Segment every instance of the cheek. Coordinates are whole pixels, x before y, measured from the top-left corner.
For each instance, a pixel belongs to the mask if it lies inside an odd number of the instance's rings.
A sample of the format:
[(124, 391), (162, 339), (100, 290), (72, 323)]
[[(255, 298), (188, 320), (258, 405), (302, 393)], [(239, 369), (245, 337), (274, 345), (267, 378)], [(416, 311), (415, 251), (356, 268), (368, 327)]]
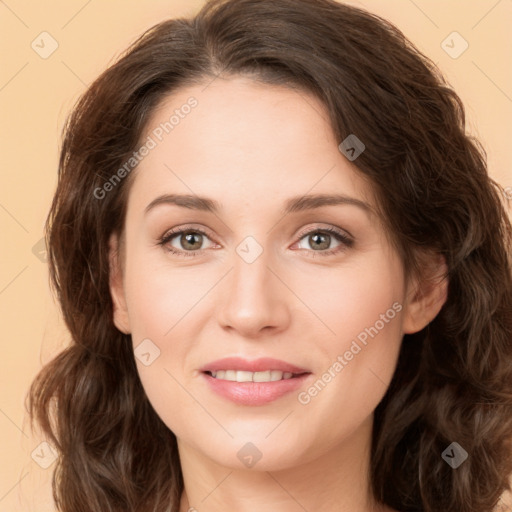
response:
[(370, 338), (369, 330), (377, 340), (375, 327), (379, 338), (392, 339), (400, 338), (401, 326), (401, 314), (403, 295), (403, 277), (400, 264), (393, 258), (378, 257), (376, 255), (361, 262), (337, 268), (324, 269), (316, 272), (297, 272), (294, 282), (294, 290), (311, 312), (309, 325), (317, 330), (318, 334), (314, 348), (322, 350), (325, 354), (330, 356), (349, 349), (352, 341), (358, 337), (364, 344), (365, 336)]
[[(194, 340), (198, 338), (200, 332), (196, 328), (204, 314), (201, 309), (206, 301), (199, 301), (207, 292), (211, 286), (206, 279), (199, 279), (193, 274), (192, 267), (188, 269), (172, 269), (160, 263), (153, 263), (149, 257), (138, 259), (135, 252), (131, 261), (127, 261), (125, 289), (133, 344), (139, 376), (148, 399), (159, 416), (173, 432), (181, 420), (177, 420), (175, 411), (188, 412), (184, 415), (193, 414), (194, 404), (185, 390), (189, 388), (189, 382), (183, 379), (190, 350)], [(137, 354), (150, 353), (150, 364), (146, 365), (144, 358), (138, 358)], [(145, 346), (144, 351), (137, 348)]]
[(317, 293), (310, 297), (317, 302), (310, 305), (312, 309), (319, 312), (323, 322), (330, 328), (327, 334), (317, 338), (318, 342), (311, 352), (312, 359), (321, 351), (323, 366), (319, 369), (316, 380), (299, 397), (299, 402), (308, 410), (313, 411), (318, 421), (328, 421), (334, 415), (343, 414), (346, 422), (354, 427), (373, 411), (384, 395), (394, 372), (402, 340), (403, 278), (401, 267), (397, 259), (377, 258), (373, 261), (340, 273), (332, 272), (328, 284), (320, 282), (317, 290), (328, 289), (322, 296)]
[(173, 337), (175, 331), (192, 324), (199, 311), (200, 299), (205, 296), (214, 283), (214, 278), (203, 271), (204, 278), (199, 277), (201, 272), (197, 267), (173, 268), (159, 262), (154, 264), (150, 258), (140, 259), (139, 265), (135, 256), (131, 263), (126, 266), (126, 296), (130, 321), (134, 343), (137, 336), (154, 337), (161, 340)]

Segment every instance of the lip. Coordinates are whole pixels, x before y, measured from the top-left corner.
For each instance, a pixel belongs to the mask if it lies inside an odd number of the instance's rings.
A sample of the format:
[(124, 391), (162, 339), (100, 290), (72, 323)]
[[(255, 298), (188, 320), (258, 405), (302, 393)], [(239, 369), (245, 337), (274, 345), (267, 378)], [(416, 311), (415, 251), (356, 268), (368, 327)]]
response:
[(211, 390), (223, 397), (237, 404), (241, 405), (258, 406), (267, 404), (276, 400), (291, 392), (299, 389), (312, 374), (307, 373), (288, 379), (270, 382), (239, 382), (217, 379), (205, 372), (200, 375), (205, 379)]
[(229, 357), (220, 359), (207, 364), (200, 368), (201, 372), (225, 370), (237, 370), (255, 372), (274, 370), (278, 370), (284, 372), (299, 373), (309, 373), (309, 370), (293, 365), (284, 361), (272, 358), (261, 358), (251, 361), (238, 357)]
[[(229, 357), (209, 363), (200, 369), (202, 376), (213, 392), (239, 405), (259, 406), (270, 403), (300, 388), (312, 375), (310, 371), (280, 360), (269, 358), (262, 358), (250, 361), (237, 357)], [(217, 379), (211, 376), (208, 372), (220, 370), (237, 370), (254, 372), (276, 370), (298, 374), (289, 379), (269, 382), (239, 382)]]

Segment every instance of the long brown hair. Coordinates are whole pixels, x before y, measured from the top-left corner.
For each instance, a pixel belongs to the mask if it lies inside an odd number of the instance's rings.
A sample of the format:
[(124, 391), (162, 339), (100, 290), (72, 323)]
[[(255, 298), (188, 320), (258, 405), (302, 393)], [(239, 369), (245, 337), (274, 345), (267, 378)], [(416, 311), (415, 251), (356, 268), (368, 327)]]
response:
[[(385, 396), (376, 409), (371, 454), (371, 481), (376, 499), (401, 511), (450, 512), (491, 511), (507, 486), (512, 469), (512, 288), (510, 253), (512, 229), (502, 202), (502, 190), (487, 174), (485, 153), (480, 144), (465, 133), (464, 105), (431, 61), (421, 53), (390, 23), (365, 11), (329, 0), (215, 0), (208, 2), (195, 18), (168, 20), (148, 30), (84, 93), (68, 119), (60, 158), (58, 186), (46, 225), (51, 280), (72, 338), (71, 344), (40, 371), (28, 394), (28, 411), (60, 454), (53, 477), (54, 498), (60, 512), (101, 511), (178, 511), (183, 484), (175, 437), (152, 409), (138, 377), (130, 337), (115, 329), (109, 285), (108, 242), (111, 233), (122, 233), (126, 204), (131, 179), (120, 180), (101, 200), (96, 195), (134, 152), (153, 108), (169, 93), (190, 84), (203, 83), (219, 75), (246, 75), (265, 83), (288, 86), (314, 94), (326, 105), (337, 141), (355, 133), (367, 148), (353, 163), (372, 184), (390, 232), (408, 271), (421, 272), (420, 251), (432, 250), (447, 258), (449, 285), (448, 299), (438, 316), (422, 332), (404, 336), (396, 372)], [(451, 442), (458, 442), (470, 456), (455, 470), (440, 456)]]

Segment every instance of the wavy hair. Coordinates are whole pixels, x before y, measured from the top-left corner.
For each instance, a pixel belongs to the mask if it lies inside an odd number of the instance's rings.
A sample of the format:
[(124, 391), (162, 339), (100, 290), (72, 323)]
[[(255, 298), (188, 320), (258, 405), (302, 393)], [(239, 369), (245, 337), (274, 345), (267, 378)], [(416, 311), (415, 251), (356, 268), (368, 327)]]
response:
[[(438, 315), (424, 330), (404, 337), (393, 380), (375, 412), (371, 457), (371, 484), (376, 500), (406, 512), (490, 512), (509, 485), (512, 463), (512, 301), (511, 254), (512, 229), (503, 200), (503, 189), (488, 176), (485, 152), (479, 142), (465, 132), (465, 107), (431, 60), (424, 56), (396, 27), (374, 14), (330, 0), (211, 0), (192, 19), (168, 19), (145, 32), (83, 93), (66, 122), (59, 164), (58, 184), (46, 225), (50, 276), (72, 343), (41, 369), (27, 394), (29, 414), (60, 453), (52, 480), (54, 500), (61, 512), (178, 511), (183, 483), (175, 436), (152, 409), (138, 376), (130, 337), (118, 331), (113, 322), (113, 305), (109, 288), (108, 240), (113, 232), (121, 235), (132, 174), (99, 200), (95, 195), (136, 150), (149, 116), (165, 96), (179, 88), (212, 80), (218, 76), (245, 75), (263, 83), (290, 87), (313, 94), (325, 104), (337, 141), (355, 133), (367, 148), (353, 163), (371, 184), (406, 272), (422, 273), (421, 254), (429, 250), (444, 256), (448, 265), (449, 297)], [(440, 455), (455, 440), (470, 454), (459, 468), (453, 470)]]

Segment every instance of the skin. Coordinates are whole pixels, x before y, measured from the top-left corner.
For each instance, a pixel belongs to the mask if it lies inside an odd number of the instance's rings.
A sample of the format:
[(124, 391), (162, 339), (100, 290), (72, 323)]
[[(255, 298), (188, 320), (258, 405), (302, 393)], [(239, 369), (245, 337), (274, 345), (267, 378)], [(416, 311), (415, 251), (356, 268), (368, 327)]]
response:
[[(402, 262), (390, 243), (369, 185), (339, 149), (322, 103), (304, 92), (256, 83), (248, 78), (228, 77), (181, 89), (166, 97), (154, 112), (141, 141), (193, 95), (199, 103), (144, 159), (133, 174), (122, 240), (111, 238), (111, 291), (115, 306), (114, 321), (119, 330), (131, 334), (134, 348), (147, 338), (160, 349), (160, 356), (147, 366), (136, 360), (141, 381), (154, 410), (177, 437), (185, 485), (180, 511), (244, 511), (278, 510), (288, 512), (310, 510), (362, 512), (392, 510), (373, 503), (368, 478), (373, 412), (385, 393), (394, 372), (403, 334), (419, 331), (435, 317), (446, 299), (446, 281), (428, 284), (417, 277), (406, 282)], [(277, 358), (307, 369), (313, 374), (300, 391), (307, 390), (350, 346), (359, 333), (374, 324), (395, 302), (403, 307), (307, 405), (299, 403), (296, 391), (263, 406), (238, 405), (210, 391), (198, 369), (207, 363), (226, 356)], [(366, 202), (369, 210), (345, 203), (283, 215), (280, 210), (289, 197), (335, 192)], [(170, 228), (191, 226), (208, 232), (192, 242), (199, 253), (192, 257), (174, 255), (157, 242)], [(222, 204), (218, 215), (169, 204), (158, 205), (145, 214), (145, 208), (158, 196), (171, 193), (204, 195)], [(305, 232), (333, 227), (352, 236), (354, 245), (347, 247), (332, 235), (319, 250)], [(253, 236), (264, 252), (250, 265), (235, 250), (246, 236)], [(254, 444), (263, 456), (251, 469), (243, 465), (236, 454), (248, 441)], [(168, 245), (184, 252), (192, 250), (178, 233)], [(432, 274), (441, 274), (446, 268), (443, 261), (432, 259)], [(341, 248), (336, 254), (322, 255), (322, 251)]]

